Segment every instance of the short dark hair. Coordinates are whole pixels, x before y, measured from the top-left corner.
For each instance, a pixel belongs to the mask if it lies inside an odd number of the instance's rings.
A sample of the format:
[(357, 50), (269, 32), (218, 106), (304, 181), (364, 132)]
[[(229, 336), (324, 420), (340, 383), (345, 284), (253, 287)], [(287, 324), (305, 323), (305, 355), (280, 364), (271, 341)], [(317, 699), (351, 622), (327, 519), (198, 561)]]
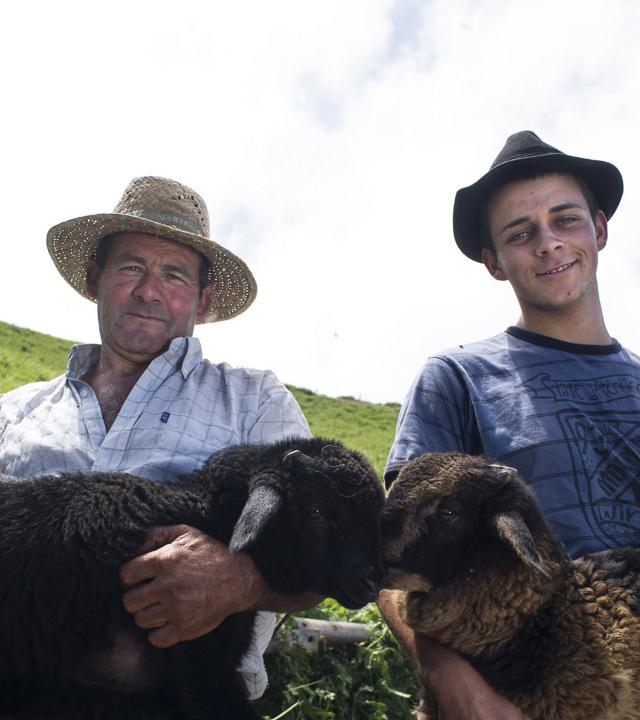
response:
[(593, 220), (595, 221), (596, 216), (600, 209), (599, 204), (592, 190), (582, 176), (571, 172), (566, 173), (561, 171), (550, 170), (546, 171), (530, 167), (525, 167), (515, 176), (511, 177), (503, 183), (493, 189), (491, 193), (487, 195), (483, 205), (481, 216), (480, 228), (482, 248), (486, 248), (495, 256), (495, 247), (491, 237), (488, 208), (491, 200), (505, 185), (515, 181), (536, 179), (544, 177), (548, 175), (557, 174), (567, 175), (575, 179), (587, 203), (588, 209)]
[[(93, 257), (100, 271), (104, 271), (114, 240), (119, 233), (114, 233), (104, 237), (97, 246)], [(208, 260), (202, 253), (194, 249), (198, 256), (199, 263), (198, 272), (198, 281), (200, 293), (204, 290), (207, 285), (211, 282), (212, 273), (212, 269)]]

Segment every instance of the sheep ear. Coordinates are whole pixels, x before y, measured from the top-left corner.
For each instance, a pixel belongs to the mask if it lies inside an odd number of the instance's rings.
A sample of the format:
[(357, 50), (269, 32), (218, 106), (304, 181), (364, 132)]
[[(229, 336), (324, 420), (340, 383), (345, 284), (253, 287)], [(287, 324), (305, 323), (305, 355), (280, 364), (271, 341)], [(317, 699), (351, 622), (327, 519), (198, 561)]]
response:
[(516, 512), (498, 514), (494, 518), (494, 523), (500, 538), (512, 548), (523, 562), (535, 570), (548, 581), (551, 577), (543, 565), (532, 535), (522, 516)]
[(284, 504), (284, 498), (272, 485), (258, 484), (250, 494), (239, 518), (236, 523), (228, 546), (232, 551), (237, 552), (250, 550), (254, 546), (269, 523), (280, 511)]
[(500, 477), (508, 478), (519, 475), (517, 469), (510, 466), (499, 464), (492, 464), (488, 466), (492, 470)]

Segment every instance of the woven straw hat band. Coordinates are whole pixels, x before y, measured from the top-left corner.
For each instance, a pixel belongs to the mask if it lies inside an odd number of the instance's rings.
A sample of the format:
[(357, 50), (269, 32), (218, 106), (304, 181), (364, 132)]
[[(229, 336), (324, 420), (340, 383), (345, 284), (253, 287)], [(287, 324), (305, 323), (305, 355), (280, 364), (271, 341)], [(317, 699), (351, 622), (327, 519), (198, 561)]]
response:
[(242, 259), (211, 239), (208, 212), (202, 197), (190, 188), (167, 178), (147, 176), (132, 179), (112, 213), (88, 215), (63, 222), (51, 228), (47, 235), (47, 248), (62, 277), (82, 296), (92, 300), (86, 290), (86, 275), (88, 263), (94, 258), (97, 247), (105, 236), (123, 232), (139, 232), (175, 241), (191, 247), (206, 257), (210, 265), (213, 290), (210, 308), (201, 322), (213, 322), (231, 318), (245, 311), (255, 298), (258, 289), (253, 275)]
[(191, 189), (175, 181), (164, 178), (152, 177), (142, 177), (132, 180), (113, 212), (127, 214), (144, 218), (209, 238), (209, 219), (206, 205), (200, 195)]

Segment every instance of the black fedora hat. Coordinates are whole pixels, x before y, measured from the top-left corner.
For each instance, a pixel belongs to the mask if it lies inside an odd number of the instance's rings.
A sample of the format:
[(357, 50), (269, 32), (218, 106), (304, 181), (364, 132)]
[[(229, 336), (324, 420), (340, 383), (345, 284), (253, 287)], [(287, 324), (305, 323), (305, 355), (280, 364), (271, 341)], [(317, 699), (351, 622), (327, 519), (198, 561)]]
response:
[(475, 183), (458, 191), (454, 201), (453, 223), (454, 235), (457, 245), (465, 255), (478, 262), (482, 262), (482, 211), (490, 197), (499, 187), (532, 171), (569, 173), (579, 176), (587, 183), (607, 219), (612, 216), (619, 204), (623, 191), (622, 175), (612, 163), (570, 156), (545, 143), (532, 131), (520, 131), (510, 136), (491, 166), (490, 170)]

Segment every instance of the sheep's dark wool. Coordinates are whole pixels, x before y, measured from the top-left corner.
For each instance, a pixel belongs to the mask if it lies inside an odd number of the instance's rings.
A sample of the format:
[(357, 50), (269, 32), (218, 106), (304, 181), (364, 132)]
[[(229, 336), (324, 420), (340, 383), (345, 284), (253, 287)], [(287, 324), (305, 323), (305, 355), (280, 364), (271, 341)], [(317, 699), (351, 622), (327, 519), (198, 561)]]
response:
[[(402, 619), (412, 628), (465, 656), (493, 687), (510, 699), (534, 720), (637, 720), (640, 716), (640, 549), (626, 548), (596, 553), (571, 561), (543, 519), (533, 493), (515, 471), (482, 458), (456, 453), (433, 453), (407, 463), (391, 487), (383, 514), (383, 550), (389, 586)], [(426, 686), (417, 716), (421, 720), (437, 719), (437, 706)]]
[(236, 446), (212, 456), (200, 471), (178, 483), (162, 484), (123, 474), (70, 474), (23, 479), (0, 476), (1, 535), (0, 539), (0, 718), (109, 720), (257, 719), (235, 670), (250, 641), (254, 613), (235, 614), (206, 636), (162, 651), (151, 646), (122, 607), (119, 568), (136, 554), (150, 527), (186, 523), (228, 544), (231, 550), (249, 552), (272, 590), (286, 594), (313, 592), (333, 597), (348, 607), (360, 607), (374, 598), (382, 578), (380, 543), (380, 517), (384, 498), (381, 485), (369, 463), (360, 455), (326, 439), (293, 439), (270, 445)]

